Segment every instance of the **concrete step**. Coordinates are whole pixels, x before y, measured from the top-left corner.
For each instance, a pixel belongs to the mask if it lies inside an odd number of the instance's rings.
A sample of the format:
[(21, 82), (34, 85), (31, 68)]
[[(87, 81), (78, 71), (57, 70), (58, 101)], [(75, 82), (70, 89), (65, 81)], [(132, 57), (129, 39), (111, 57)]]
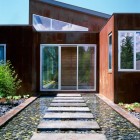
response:
[(34, 134), (31, 139), (32, 140), (107, 140), (105, 136), (106, 135), (100, 134), (95, 134), (97, 133), (93, 134), (84, 134), (68, 133), (34, 133)]
[(88, 107), (50, 107), (49, 106), (48, 111), (57, 111), (55, 112), (60, 111), (65, 112), (65, 111), (69, 112), (74, 111), (74, 112), (78, 111), (85, 112), (89, 112), (90, 111)]
[(60, 130), (100, 130), (100, 128), (96, 121), (90, 120), (92, 121), (77, 121), (79, 120), (73, 121), (69, 120), (67, 121), (63, 120), (65, 121), (60, 120), (56, 120), (54, 121), (44, 121), (39, 124), (37, 129), (39, 130), (37, 131), (45, 131)]
[(70, 107), (83, 107), (88, 106), (84, 103), (51, 103), (50, 106), (55, 106), (59, 107), (58, 106), (68, 107), (72, 106)]
[(84, 103), (86, 101), (82, 100), (71, 100), (73, 99), (69, 100), (62, 100), (58, 99), (60, 100), (57, 99), (55, 100), (53, 100), (52, 103), (57, 103), (55, 102), (62, 103)]
[(55, 100), (72, 100), (70, 99), (75, 100), (80, 100), (84, 98), (82, 97), (54, 97)]
[(91, 113), (80, 113), (82, 112), (78, 113), (71, 112), (63, 113), (59, 113), (49, 112), (51, 113), (46, 113), (43, 118), (46, 119), (94, 119), (93, 114)]
[(57, 94), (57, 97), (81, 97), (81, 94), (71, 94), (67, 93), (69, 94), (65, 94), (61, 93), (63, 94)]

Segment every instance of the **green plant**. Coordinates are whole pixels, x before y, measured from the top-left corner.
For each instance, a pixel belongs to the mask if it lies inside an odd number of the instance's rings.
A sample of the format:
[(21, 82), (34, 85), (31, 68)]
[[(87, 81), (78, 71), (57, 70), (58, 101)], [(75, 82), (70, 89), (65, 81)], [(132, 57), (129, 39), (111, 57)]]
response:
[(7, 61), (6, 64), (2, 64), (4, 63), (0, 62), (0, 93), (3, 97), (12, 96), (16, 94), (16, 92), (21, 86), (20, 87), (21, 81), (18, 77), (18, 76), (15, 71), (13, 66), (12, 66), (10, 61)]
[(21, 99), (21, 96), (13, 96), (14, 101), (15, 100), (17, 100)]
[(136, 107), (140, 107), (140, 103), (136, 102), (132, 104), (134, 105), (132, 106)]
[(121, 101), (118, 105), (123, 106), (124, 105)]
[(132, 105), (126, 104), (124, 107), (129, 111), (134, 111), (134, 106)]
[(30, 95), (26, 94), (28, 95), (23, 95), (24, 100), (25, 99), (29, 98)]
[(11, 102), (12, 98), (12, 96), (7, 96), (6, 99), (7, 102)]

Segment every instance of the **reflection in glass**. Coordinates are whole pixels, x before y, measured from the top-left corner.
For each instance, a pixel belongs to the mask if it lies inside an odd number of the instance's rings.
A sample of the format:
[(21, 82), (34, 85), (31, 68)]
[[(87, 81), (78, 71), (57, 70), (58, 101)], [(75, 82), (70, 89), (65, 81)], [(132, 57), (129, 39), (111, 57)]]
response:
[(120, 41), (121, 55), (120, 54), (121, 60), (121, 69), (133, 69), (134, 67), (134, 60), (133, 62), (134, 58), (134, 33), (130, 32), (122, 32), (120, 35)]
[(78, 61), (78, 89), (94, 89), (94, 66), (95, 60), (94, 57), (95, 59), (94, 55), (95, 55), (94, 47), (87, 47), (89, 46), (81, 47), (80, 45), (79, 49), (79, 53), (78, 51), (79, 56)]
[(0, 61), (4, 61), (4, 46), (0, 45)]
[(58, 20), (52, 19), (50, 18), (37, 15), (33, 15), (33, 25), (37, 31), (88, 31), (88, 28), (81, 26), (73, 24), (66, 22), (65, 22)]
[(58, 89), (58, 47), (44, 47), (42, 53), (42, 83), (43, 87), (41, 88), (46, 89)]
[(140, 32), (136, 32), (136, 69), (139, 70), (140, 70)]
[(108, 55), (109, 62), (109, 66), (108, 66), (110, 71), (111, 69), (112, 71), (112, 35), (113, 34), (109, 35), (109, 52), (108, 53), (109, 57)]

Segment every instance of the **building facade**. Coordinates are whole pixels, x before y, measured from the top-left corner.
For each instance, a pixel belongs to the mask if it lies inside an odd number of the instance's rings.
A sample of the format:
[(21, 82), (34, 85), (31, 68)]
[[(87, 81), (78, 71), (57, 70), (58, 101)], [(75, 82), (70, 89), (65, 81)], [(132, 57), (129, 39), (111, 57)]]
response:
[(140, 66), (139, 62), (140, 54), (139, 55), (140, 47), (140, 14), (113, 14), (112, 16), (102, 13), (74, 6), (63, 3), (50, 0), (30, 0), (29, 9), (29, 25), (17, 26), (0, 26), (0, 60), (10, 60), (19, 76), (22, 81), (22, 87), (19, 92), (42, 92), (45, 94), (51, 92), (78, 92), (95, 93), (99, 93), (105, 96), (114, 102), (127, 102), (140, 101), (139, 91), (140, 92), (139, 84), (140, 82), (140, 75), (139, 70)]

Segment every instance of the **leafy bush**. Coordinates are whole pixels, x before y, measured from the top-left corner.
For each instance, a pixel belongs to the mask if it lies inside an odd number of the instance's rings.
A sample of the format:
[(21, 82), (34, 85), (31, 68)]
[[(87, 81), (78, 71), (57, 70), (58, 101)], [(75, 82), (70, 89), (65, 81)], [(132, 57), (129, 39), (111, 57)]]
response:
[(18, 77), (18, 76), (15, 71), (13, 66), (12, 66), (10, 61), (7, 61), (6, 64), (2, 64), (4, 63), (0, 62), (0, 96), (4, 97), (11, 96), (15, 95), (17, 90), (21, 87), (21, 81)]

